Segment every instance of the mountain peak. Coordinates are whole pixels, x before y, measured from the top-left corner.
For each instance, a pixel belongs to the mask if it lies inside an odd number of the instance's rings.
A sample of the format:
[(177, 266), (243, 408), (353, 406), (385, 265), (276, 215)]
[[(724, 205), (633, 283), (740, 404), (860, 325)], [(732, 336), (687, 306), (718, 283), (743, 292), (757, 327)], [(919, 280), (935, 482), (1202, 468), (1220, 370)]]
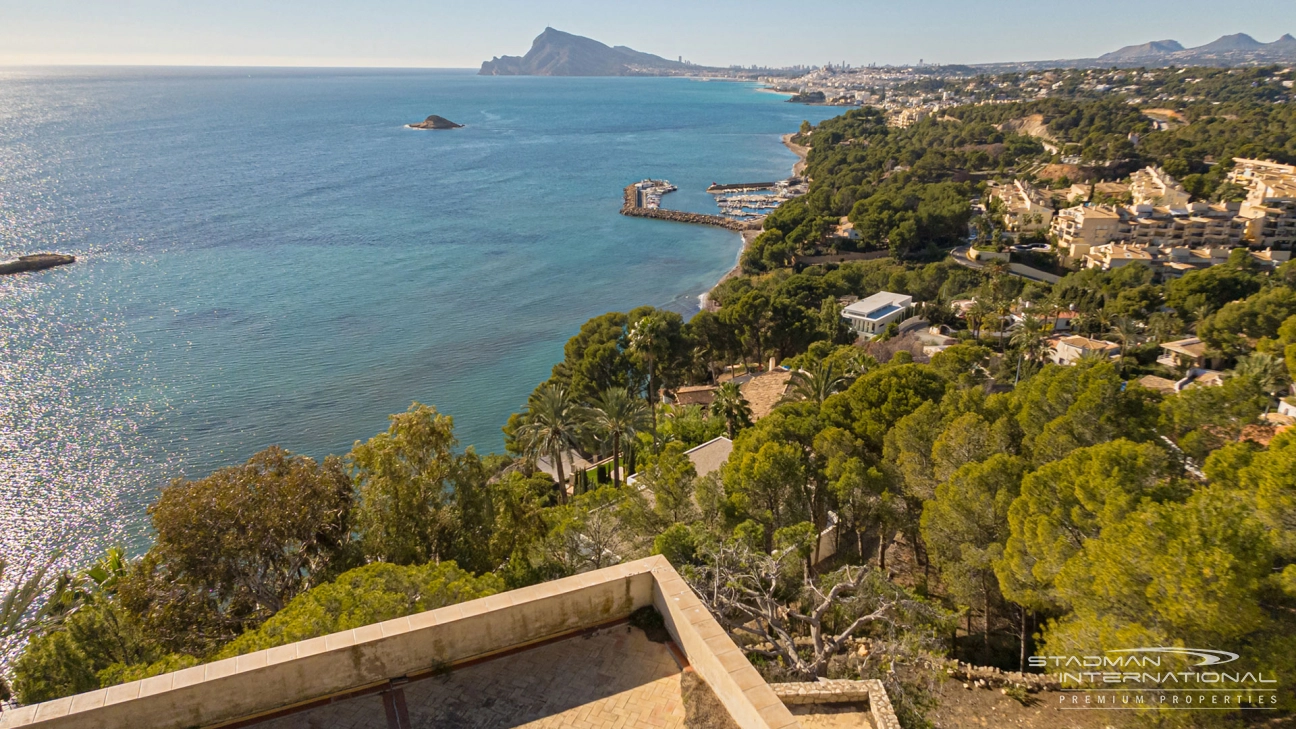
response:
[(1216, 52), (1247, 51), (1261, 49), (1264, 45), (1245, 33), (1237, 33), (1223, 36), (1208, 44), (1190, 49), (1196, 52)]
[(1116, 51), (1105, 54), (1099, 57), (1099, 61), (1122, 61), (1153, 56), (1159, 56), (1184, 50), (1183, 46), (1177, 41), (1172, 39), (1165, 39), (1137, 45), (1126, 46)]
[(649, 75), (681, 70), (687, 67), (683, 64), (622, 46), (610, 47), (598, 41), (569, 33), (547, 26), (534, 40), (526, 56), (502, 56), (483, 63), (478, 75), (600, 76)]

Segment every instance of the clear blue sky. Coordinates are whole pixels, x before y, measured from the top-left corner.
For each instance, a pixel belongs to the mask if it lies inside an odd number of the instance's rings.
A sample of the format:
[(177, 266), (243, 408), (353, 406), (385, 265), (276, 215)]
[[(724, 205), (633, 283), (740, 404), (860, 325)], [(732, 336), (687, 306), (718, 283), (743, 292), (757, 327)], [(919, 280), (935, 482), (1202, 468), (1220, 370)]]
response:
[(821, 63), (844, 60), (852, 64), (933, 62), (963, 63), (1091, 57), (1127, 44), (1171, 37), (1191, 47), (1227, 33), (1247, 32), (1265, 43), (1296, 29), (1296, 4), (1286, 0), (1179, 1), (1175, 3), (1107, 0), (1072, 2), (957, 0), (819, 0), (815, 2), (707, 0), (594, 1), (540, 2), (533, 0), (181, 0), (0, 0), (0, 65), (60, 63), (473, 67), (494, 55), (522, 55), (545, 25), (668, 57), (681, 56), (703, 65)]

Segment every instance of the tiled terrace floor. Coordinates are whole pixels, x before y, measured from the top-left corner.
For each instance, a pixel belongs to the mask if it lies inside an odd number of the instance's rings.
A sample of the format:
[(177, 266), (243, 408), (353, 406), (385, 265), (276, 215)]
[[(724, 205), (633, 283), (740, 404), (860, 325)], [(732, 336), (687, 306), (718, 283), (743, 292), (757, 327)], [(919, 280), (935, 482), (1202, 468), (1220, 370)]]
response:
[[(621, 625), (587, 636), (571, 638), (454, 671), (448, 675), (407, 683), (403, 689), (411, 729), (457, 728), (492, 729), (523, 727), (530, 729), (625, 729), (645, 727), (672, 729), (684, 727), (684, 712), (680, 689), (680, 669), (666, 646), (648, 641), (642, 631)], [(386, 729), (390, 726), (381, 696), (367, 695), (263, 722), (256, 729)]]

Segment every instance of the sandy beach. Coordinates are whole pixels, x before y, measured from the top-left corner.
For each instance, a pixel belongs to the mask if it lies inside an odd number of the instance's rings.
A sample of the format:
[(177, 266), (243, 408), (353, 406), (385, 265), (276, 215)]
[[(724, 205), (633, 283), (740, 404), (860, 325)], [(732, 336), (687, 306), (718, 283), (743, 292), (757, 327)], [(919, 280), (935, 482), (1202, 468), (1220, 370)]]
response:
[(809, 147), (804, 146), (793, 143), (792, 139), (797, 135), (794, 134), (786, 134), (782, 136), (782, 140), (785, 146), (799, 157), (799, 161), (793, 165), (793, 176), (799, 176), (803, 174), (806, 166), (806, 160), (809, 151)]
[[(795, 177), (804, 174), (809, 147), (798, 145), (792, 142), (795, 133), (789, 133), (781, 137), (783, 144), (799, 158), (792, 168), (792, 172)], [(712, 291), (722, 283), (740, 274), (741, 270), (741, 255), (751, 243), (762, 231), (758, 230), (741, 231), (742, 247), (739, 253), (739, 262), (729, 271), (713, 286)], [(715, 310), (710, 298), (710, 291), (700, 297), (701, 301), (701, 308)]]

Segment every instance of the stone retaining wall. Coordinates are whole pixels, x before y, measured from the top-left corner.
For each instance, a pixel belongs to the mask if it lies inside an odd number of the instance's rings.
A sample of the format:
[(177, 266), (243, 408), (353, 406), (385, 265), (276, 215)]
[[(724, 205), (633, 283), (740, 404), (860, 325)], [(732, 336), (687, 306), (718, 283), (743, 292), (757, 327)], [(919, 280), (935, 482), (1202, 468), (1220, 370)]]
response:
[(821, 678), (816, 682), (771, 684), (771, 688), (783, 703), (788, 705), (868, 702), (875, 729), (900, 729), (900, 725), (881, 681), (875, 679), (867, 680), (830, 680)]
[(965, 683), (967, 688), (977, 687), (998, 688), (1020, 686), (1031, 691), (1054, 690), (1061, 688), (1061, 684), (1058, 678), (1052, 675), (1001, 670), (993, 667), (979, 666), (951, 660), (945, 667), (946, 674)]

